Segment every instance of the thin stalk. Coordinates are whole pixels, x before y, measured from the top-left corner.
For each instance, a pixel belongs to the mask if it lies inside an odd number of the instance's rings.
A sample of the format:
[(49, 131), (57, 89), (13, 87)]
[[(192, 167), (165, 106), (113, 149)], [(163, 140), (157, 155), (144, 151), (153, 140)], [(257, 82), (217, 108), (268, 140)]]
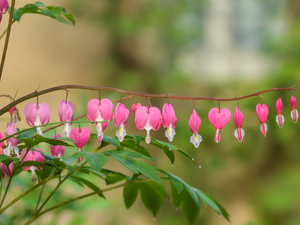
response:
[[(2, 34), (1, 33), (0, 40), (1, 40), (5, 34), (6, 34), (8, 29), (6, 28)], [(13, 19), (12, 23), (13, 25), (16, 20), (14, 20)]]
[[(116, 92), (130, 95), (132, 96), (122, 97), (123, 100), (127, 98), (131, 98), (135, 96), (146, 98), (165, 98), (187, 100), (201, 100), (224, 101), (236, 101), (236, 97), (230, 98), (203, 97), (175, 96), (177, 95), (163, 94), (152, 94), (128, 91), (116, 88), (108, 87), (96, 87), (92, 86), (72, 85), (62, 85), (60, 86), (56, 86), (48, 89), (42, 90), (38, 92), (34, 92), (30, 94), (24, 96), (16, 100), (4, 107), (0, 110), (0, 116), (6, 112), (12, 107), (20, 103), (32, 98), (36, 97), (36, 95), (44, 95), (44, 94), (56, 91), (70, 89), (93, 90), (102, 90)], [(257, 96), (263, 93), (276, 91), (281, 90), (293, 90), (299, 92), (300, 92), (300, 90), (298, 89), (294, 89), (293, 87), (290, 87), (286, 88), (275, 88), (262, 91), (247, 95), (239, 97), (240, 100), (252, 97)]]
[(3, 71), (5, 60), (7, 52), (9, 41), (11, 31), (11, 27), (13, 22), (13, 15), (15, 4), (15, 0), (12, 0), (10, 15), (7, 29), (7, 33), (5, 41), (5, 43), (2, 56), (0, 68), (0, 82), (1, 80), (1, 79)]

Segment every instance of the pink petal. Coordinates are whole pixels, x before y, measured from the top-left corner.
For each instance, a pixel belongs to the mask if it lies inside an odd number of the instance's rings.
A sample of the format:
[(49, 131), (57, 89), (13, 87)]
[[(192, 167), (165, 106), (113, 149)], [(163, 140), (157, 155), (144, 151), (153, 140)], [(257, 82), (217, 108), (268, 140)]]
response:
[(123, 122), (124, 125), (124, 122), (126, 127), (126, 123), (128, 119), (129, 113), (129, 111), (124, 104), (118, 103), (116, 107), (115, 114), (114, 112), (113, 118), (115, 126), (116, 127), (120, 127), (122, 122)]
[(291, 106), (292, 109), (296, 109), (297, 107), (297, 102), (296, 98), (293, 97), (295, 96), (291, 96), (290, 102)]
[(267, 119), (269, 112), (268, 108), (265, 104), (261, 105), (262, 104), (257, 104), (256, 108), (256, 112), (259, 119), (261, 123), (265, 123)]
[(16, 106), (13, 106), (9, 111), (12, 116), (15, 110), (16, 110)]
[(157, 131), (160, 127), (162, 123), (161, 118), (162, 117), (161, 114), (160, 110), (156, 107), (150, 107), (149, 112), (149, 121), (150, 125), (153, 129)]
[[(169, 127), (169, 126), (172, 122), (172, 125), (174, 120), (178, 121), (177, 120), (177, 119), (175, 115), (175, 111), (173, 106), (170, 104), (165, 104), (163, 105), (162, 114), (162, 121), (164, 128)], [(176, 124), (175, 122), (175, 126), (176, 128)]]
[(93, 99), (89, 101), (87, 105), (88, 118), (92, 120), (93, 121), (95, 121), (100, 113), (99, 108), (99, 100), (97, 99)]
[(30, 103), (28, 104), (27, 104), (24, 110), (24, 113), (26, 117), (26, 120), (29, 126), (34, 126), (34, 123), (36, 119), (37, 113), (37, 107), (36, 103)]
[(58, 111), (60, 119), (60, 122), (64, 122), (67, 121), (69, 114), (69, 108), (64, 99), (62, 99), (59, 103)]
[(112, 102), (108, 99), (105, 98), (101, 100), (100, 103), (99, 109), (102, 117), (104, 121), (105, 120), (109, 120), (109, 122), (112, 118), (113, 105)]
[[(68, 119), (69, 121), (73, 121), (74, 113), (74, 109), (73, 104), (69, 101), (67, 102), (69, 109), (69, 114)], [(71, 122), (70, 124), (72, 124)]]
[(231, 113), (230, 112), (227, 108), (222, 108), (219, 112), (219, 109), (215, 107), (210, 110), (208, 116), (209, 120), (216, 129), (222, 129), (229, 121), (231, 117)]
[(50, 108), (48, 104), (41, 102), (43, 103), (39, 103), (38, 107), (38, 111), (40, 118), (41, 124), (45, 124), (49, 122), (50, 116)]
[(277, 114), (282, 114), (283, 104), (281, 98), (278, 98), (275, 105)]
[(195, 109), (193, 109), (193, 112), (188, 122), (190, 128), (193, 134), (198, 133), (200, 125), (201, 125), (201, 120)]
[(141, 104), (139, 103), (135, 104), (134, 103), (131, 107), (131, 108), (133, 112), (134, 114), (138, 108), (141, 107)]
[(146, 124), (146, 123), (148, 119), (149, 114), (148, 113), (148, 108), (144, 106), (139, 107), (136, 111), (135, 116), (135, 121), (137, 129), (142, 130)]
[(235, 124), (236, 128), (241, 127), (242, 127), (243, 119), (244, 119), (243, 114), (237, 106), (236, 108), (233, 116), (233, 120)]

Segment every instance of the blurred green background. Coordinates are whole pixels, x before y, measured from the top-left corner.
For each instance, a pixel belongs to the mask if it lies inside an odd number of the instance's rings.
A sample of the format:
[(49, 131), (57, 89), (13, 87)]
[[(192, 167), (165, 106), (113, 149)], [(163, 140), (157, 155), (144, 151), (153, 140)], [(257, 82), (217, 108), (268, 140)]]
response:
[[(78, 18), (75, 27), (65, 25), (37, 15), (27, 15), (13, 27), (11, 42), (1, 85), (1, 94), (14, 94), (19, 88), (18, 97), (33, 92), (41, 82), (40, 89), (63, 84), (79, 84), (95, 86), (108, 86), (133, 91), (151, 93), (168, 93), (176, 95), (230, 98), (241, 96), (272, 88), (299, 86), (300, 58), (300, 0), (100, 0), (73, 0), (57, 1), (44, 0), (45, 5), (61, 5)], [(157, 159), (155, 166), (172, 172), (216, 199), (230, 214), (234, 225), (300, 225), (300, 157), (298, 133), (300, 129), (299, 122), (294, 124), (290, 117), (290, 103), (291, 91), (283, 91), (279, 93), (284, 105), (283, 114), (286, 120), (281, 130), (275, 121), (277, 92), (263, 94), (262, 102), (269, 106), (268, 131), (264, 138), (259, 129), (260, 124), (255, 113), (255, 105), (260, 102), (259, 96), (240, 101), (239, 106), (244, 115), (243, 128), (246, 134), (241, 144), (233, 135), (235, 128), (232, 119), (222, 130), (220, 143), (216, 144), (213, 140), (215, 130), (206, 118), (210, 108), (218, 106), (216, 101), (196, 101), (196, 109), (202, 121), (199, 133), (204, 138), (198, 150), (188, 141), (191, 135), (188, 125), (188, 120), (193, 108), (193, 102), (169, 99), (175, 108), (178, 120), (174, 144), (188, 152), (201, 165), (201, 169), (177, 154), (173, 168), (164, 154), (156, 149), (151, 150), (152, 156)], [(80, 201), (40, 218), (35, 224), (66, 224), (70, 225), (91, 224), (111, 225), (124, 224), (144, 224), (175, 225), (188, 224), (181, 209), (176, 210), (171, 202), (166, 200), (155, 221), (139, 199), (130, 210), (126, 210), (122, 197), (122, 190), (107, 193), (107, 201), (95, 198)], [(97, 92), (79, 91), (72, 90), (69, 95), (75, 106), (77, 116), (84, 114), (88, 100), (99, 97)], [(16, 217), (13, 224), (18, 224), (32, 212), (27, 208), (35, 206), (34, 193), (8, 212)], [(220, 218), (212, 209), (202, 206), (200, 215), (195, 224), (216, 225), (229, 224), (224, 218)], [(58, 121), (57, 104), (65, 95), (64, 91), (41, 96), (42, 101), (48, 102), (52, 110), (52, 121)], [(48, 205), (56, 203), (64, 196), (68, 198), (86, 192), (81, 188), (67, 183)], [(21, 175), (14, 182), (14, 191), (18, 193), (30, 186), (30, 174), (22, 173), (29, 178), (25, 182)], [(134, 117), (131, 112), (126, 133), (145, 134), (135, 129)], [(108, 167), (126, 173), (125, 168), (110, 160)], [(152, 105), (162, 108), (167, 99), (151, 99)], [(225, 107), (234, 112), (236, 102), (222, 102), (220, 107)], [(151, 132), (155, 138), (166, 141), (162, 127), (159, 132)], [(102, 91), (102, 97), (117, 99), (119, 95)], [(1, 133), (5, 129), (9, 114), (1, 118)], [(112, 122), (104, 133), (114, 136), (115, 129)], [(0, 26), (1, 33), (6, 27), (7, 14)], [(135, 99), (122, 101), (129, 108)], [(22, 115), (28, 101), (19, 105)], [(17, 1), (17, 8), (31, 1)], [(20, 127), (28, 127), (23, 119)], [(54, 188), (55, 181), (46, 188)], [(144, 105), (145, 99), (136, 99)], [(95, 132), (95, 127), (90, 125), (91, 132)], [(2, 100), (1, 106), (9, 103)], [(299, 99), (299, 94), (295, 92), (295, 97)]]

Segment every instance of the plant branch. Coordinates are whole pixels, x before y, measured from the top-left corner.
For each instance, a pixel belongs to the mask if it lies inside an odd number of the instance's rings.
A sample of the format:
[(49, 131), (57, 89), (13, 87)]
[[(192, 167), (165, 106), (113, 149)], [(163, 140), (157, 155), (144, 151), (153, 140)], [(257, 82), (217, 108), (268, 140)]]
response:
[(2, 56), (0, 68), (0, 82), (1, 80), (1, 79), (3, 71), (6, 55), (8, 47), (9, 41), (11, 30), (11, 29), (13, 22), (13, 15), (15, 4), (15, 0), (12, 0), (11, 8), (10, 13), (9, 21), (7, 29), (7, 33), (5, 41), (5, 43)]
[[(197, 97), (179, 96), (167, 94), (152, 94), (128, 91), (116, 88), (108, 87), (96, 87), (92, 86), (72, 85), (60, 85), (62, 86), (57, 86), (47, 89), (42, 90), (38, 92), (34, 92), (30, 94), (24, 96), (16, 100), (4, 107), (0, 110), (0, 116), (6, 112), (12, 107), (16, 105), (29, 99), (34, 98), (38, 95), (44, 95), (44, 94), (56, 91), (70, 89), (93, 90), (100, 90), (116, 92), (124, 94), (132, 95), (133, 96), (128, 96), (127, 98), (135, 96), (147, 98), (163, 98), (187, 100), (202, 100), (225, 101), (236, 101), (237, 97), (231, 98), (227, 98), (205, 97)], [(295, 91), (300, 92), (300, 90), (292, 87), (287, 87), (289, 88), (275, 88), (262, 91), (247, 95), (239, 97), (238, 100), (245, 99), (251, 97), (257, 96), (263, 93), (275, 91), (286, 90), (291, 90)], [(126, 97), (122, 97), (122, 99), (126, 99)]]
[[(0, 39), (0, 41), (7, 32), (8, 28), (6, 28), (2, 34), (1, 34)], [(13, 24), (16, 20), (13, 20), (12, 23)]]

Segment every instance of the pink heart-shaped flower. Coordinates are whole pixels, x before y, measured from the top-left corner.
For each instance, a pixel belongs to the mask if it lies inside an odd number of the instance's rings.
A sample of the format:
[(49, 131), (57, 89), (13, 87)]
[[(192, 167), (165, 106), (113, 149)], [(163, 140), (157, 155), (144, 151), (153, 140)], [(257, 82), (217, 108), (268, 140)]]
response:
[(212, 125), (217, 129), (221, 129), (230, 121), (231, 117), (231, 112), (226, 108), (222, 108), (220, 111), (219, 109), (215, 107), (210, 110), (208, 114), (208, 118)]

